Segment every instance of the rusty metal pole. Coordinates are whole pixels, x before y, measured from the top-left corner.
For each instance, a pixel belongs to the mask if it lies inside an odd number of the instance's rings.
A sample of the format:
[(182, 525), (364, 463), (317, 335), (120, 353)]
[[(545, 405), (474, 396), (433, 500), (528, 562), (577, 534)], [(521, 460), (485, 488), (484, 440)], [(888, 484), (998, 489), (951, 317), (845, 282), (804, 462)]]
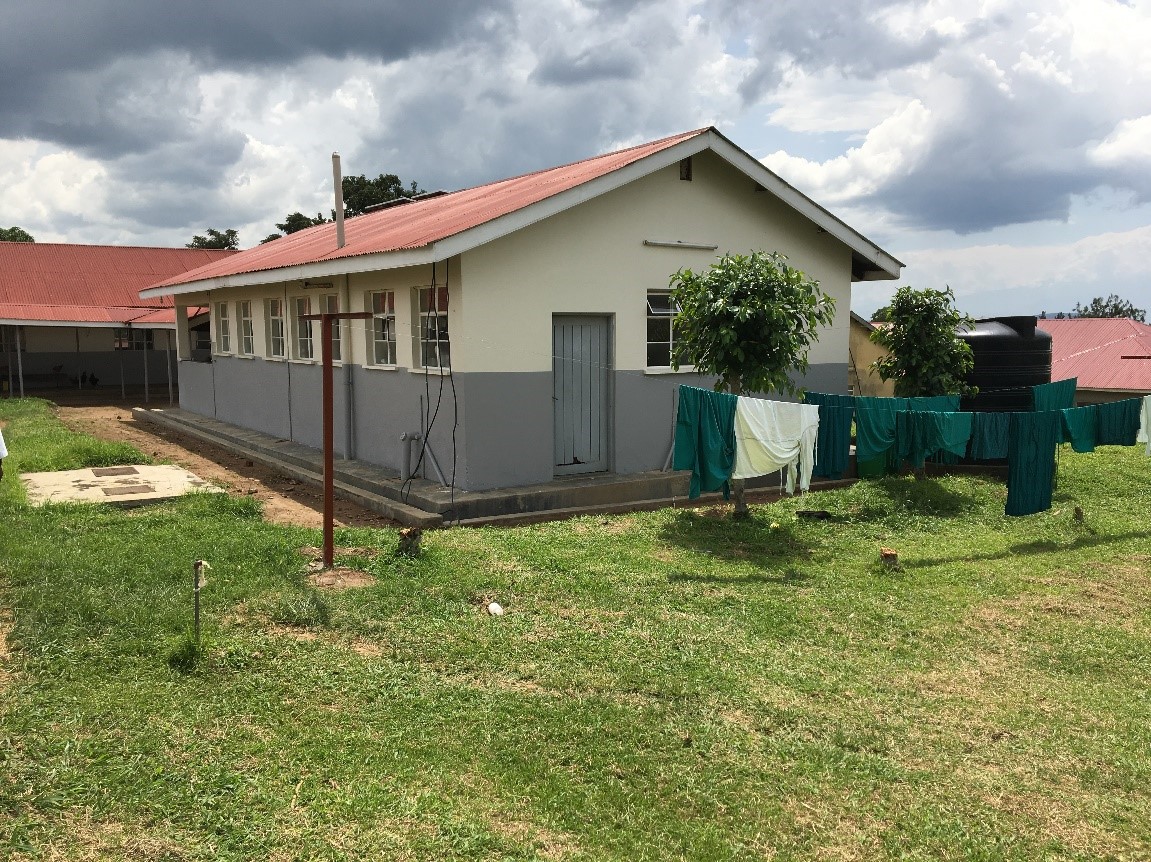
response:
[[(324, 498), (323, 521), (323, 567), (330, 570), (334, 564), (334, 400), (332, 329), (334, 321), (346, 319), (369, 319), (373, 316), (371, 312), (326, 313), (303, 315), (298, 319), (302, 321), (320, 320), (321, 324), (322, 398), (323, 446), (323, 480)], [(349, 355), (344, 361), (352, 361)]]
[(326, 571), (334, 566), (334, 397), (332, 354), (332, 331), (333, 315), (325, 312), (321, 317), (322, 366), (323, 430), (324, 465), (323, 552), (323, 566)]

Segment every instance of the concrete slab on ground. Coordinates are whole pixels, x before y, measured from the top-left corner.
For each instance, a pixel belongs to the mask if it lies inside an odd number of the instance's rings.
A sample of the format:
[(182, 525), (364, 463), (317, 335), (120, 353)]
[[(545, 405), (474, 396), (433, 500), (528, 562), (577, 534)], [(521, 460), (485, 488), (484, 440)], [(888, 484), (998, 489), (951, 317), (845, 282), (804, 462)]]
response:
[(170, 465), (126, 465), (119, 466), (63, 471), (28, 473), (21, 475), (31, 505), (41, 505), (48, 502), (96, 502), (129, 507), (175, 498), (193, 491), (220, 492), (224, 490), (201, 479), (181, 467)]

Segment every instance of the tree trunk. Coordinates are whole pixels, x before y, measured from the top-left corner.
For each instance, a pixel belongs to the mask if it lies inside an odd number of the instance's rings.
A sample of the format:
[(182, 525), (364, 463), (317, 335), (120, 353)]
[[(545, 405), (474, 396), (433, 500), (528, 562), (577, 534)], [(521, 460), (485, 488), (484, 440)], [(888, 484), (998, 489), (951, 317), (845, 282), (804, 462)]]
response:
[[(745, 496), (745, 479), (731, 479), (730, 484), (734, 506), (732, 518), (737, 520), (750, 519), (750, 513)], [(738, 396), (742, 394), (742, 388), (739, 380), (728, 381), (728, 388), (731, 394)]]
[(734, 504), (733, 519), (740, 520), (750, 518), (750, 512), (745, 497), (745, 480), (741, 479), (731, 479), (730, 484)]

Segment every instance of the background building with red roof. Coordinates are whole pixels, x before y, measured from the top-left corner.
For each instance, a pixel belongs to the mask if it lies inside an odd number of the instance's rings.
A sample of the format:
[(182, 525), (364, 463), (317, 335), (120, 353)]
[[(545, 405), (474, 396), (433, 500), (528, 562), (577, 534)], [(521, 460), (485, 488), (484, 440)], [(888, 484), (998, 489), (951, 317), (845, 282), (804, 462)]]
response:
[(1038, 327), (1052, 336), (1052, 381), (1077, 377), (1077, 405), (1119, 400), (1151, 393), (1151, 325), (1125, 318), (1097, 318), (1077, 317), (1059, 319), (1045, 318), (1038, 321)]
[[(710, 388), (712, 379), (669, 366), (674, 347), (668, 277), (681, 268), (706, 269), (723, 252), (780, 251), (838, 301), (836, 317), (811, 351), (804, 385), (828, 392), (848, 392), (851, 282), (898, 277), (902, 263), (789, 185), (714, 129), (701, 129), (566, 165), (451, 193), (436, 193), (347, 220), (341, 245), (335, 224), (318, 225), (160, 282), (143, 296), (171, 296), (176, 301), (182, 408), (312, 447), (321, 446), (321, 376), (318, 326), (305, 316), (333, 310), (370, 313), (371, 319), (342, 322), (334, 346), (341, 365), (335, 405), (337, 452), (400, 471), (405, 453), (401, 435), (423, 434), (436, 458), (423, 459), (461, 490), (476, 490), (538, 484), (572, 473), (632, 474), (664, 468), (672, 440), (675, 390), (682, 383)], [(210, 305), (214, 360), (210, 366), (191, 362), (190, 337), (183, 321), (185, 305)]]
[(170, 355), (174, 346), (175, 313), (173, 301), (167, 297), (141, 299), (138, 292), (156, 282), (225, 258), (235, 252), (184, 248), (159, 248), (11, 242), (0, 242), (0, 388), (16, 394), (23, 390), (82, 385), (95, 378), (101, 386), (140, 385), (147, 379), (154, 386), (167, 386), (169, 370), (176, 375), (176, 364)]

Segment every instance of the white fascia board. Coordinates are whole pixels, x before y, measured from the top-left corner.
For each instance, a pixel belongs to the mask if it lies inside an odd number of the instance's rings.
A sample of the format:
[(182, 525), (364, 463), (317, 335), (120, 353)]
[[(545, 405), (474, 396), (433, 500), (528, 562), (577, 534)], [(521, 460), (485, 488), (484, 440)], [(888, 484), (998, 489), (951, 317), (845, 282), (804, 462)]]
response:
[(343, 257), (272, 269), (209, 278), (178, 285), (145, 289), (138, 294), (142, 298), (152, 298), (162, 296), (170, 296), (229, 288), (255, 286), (391, 269), (427, 264), (439, 259), (435, 255), (434, 247), (427, 246), (418, 248)]
[(138, 329), (164, 329), (175, 330), (175, 324), (153, 324), (141, 325), (128, 322), (90, 322), (23, 320), (19, 319), (0, 319), (0, 325), (12, 325), (26, 327), (72, 329), (72, 328), (101, 329), (133, 328)]
[(862, 257), (876, 264), (886, 275), (878, 273), (865, 276), (863, 280), (899, 279), (903, 263), (867, 239), (827, 210), (789, 184), (753, 157), (720, 135), (709, 131), (710, 148), (726, 161), (749, 176), (774, 195)]

